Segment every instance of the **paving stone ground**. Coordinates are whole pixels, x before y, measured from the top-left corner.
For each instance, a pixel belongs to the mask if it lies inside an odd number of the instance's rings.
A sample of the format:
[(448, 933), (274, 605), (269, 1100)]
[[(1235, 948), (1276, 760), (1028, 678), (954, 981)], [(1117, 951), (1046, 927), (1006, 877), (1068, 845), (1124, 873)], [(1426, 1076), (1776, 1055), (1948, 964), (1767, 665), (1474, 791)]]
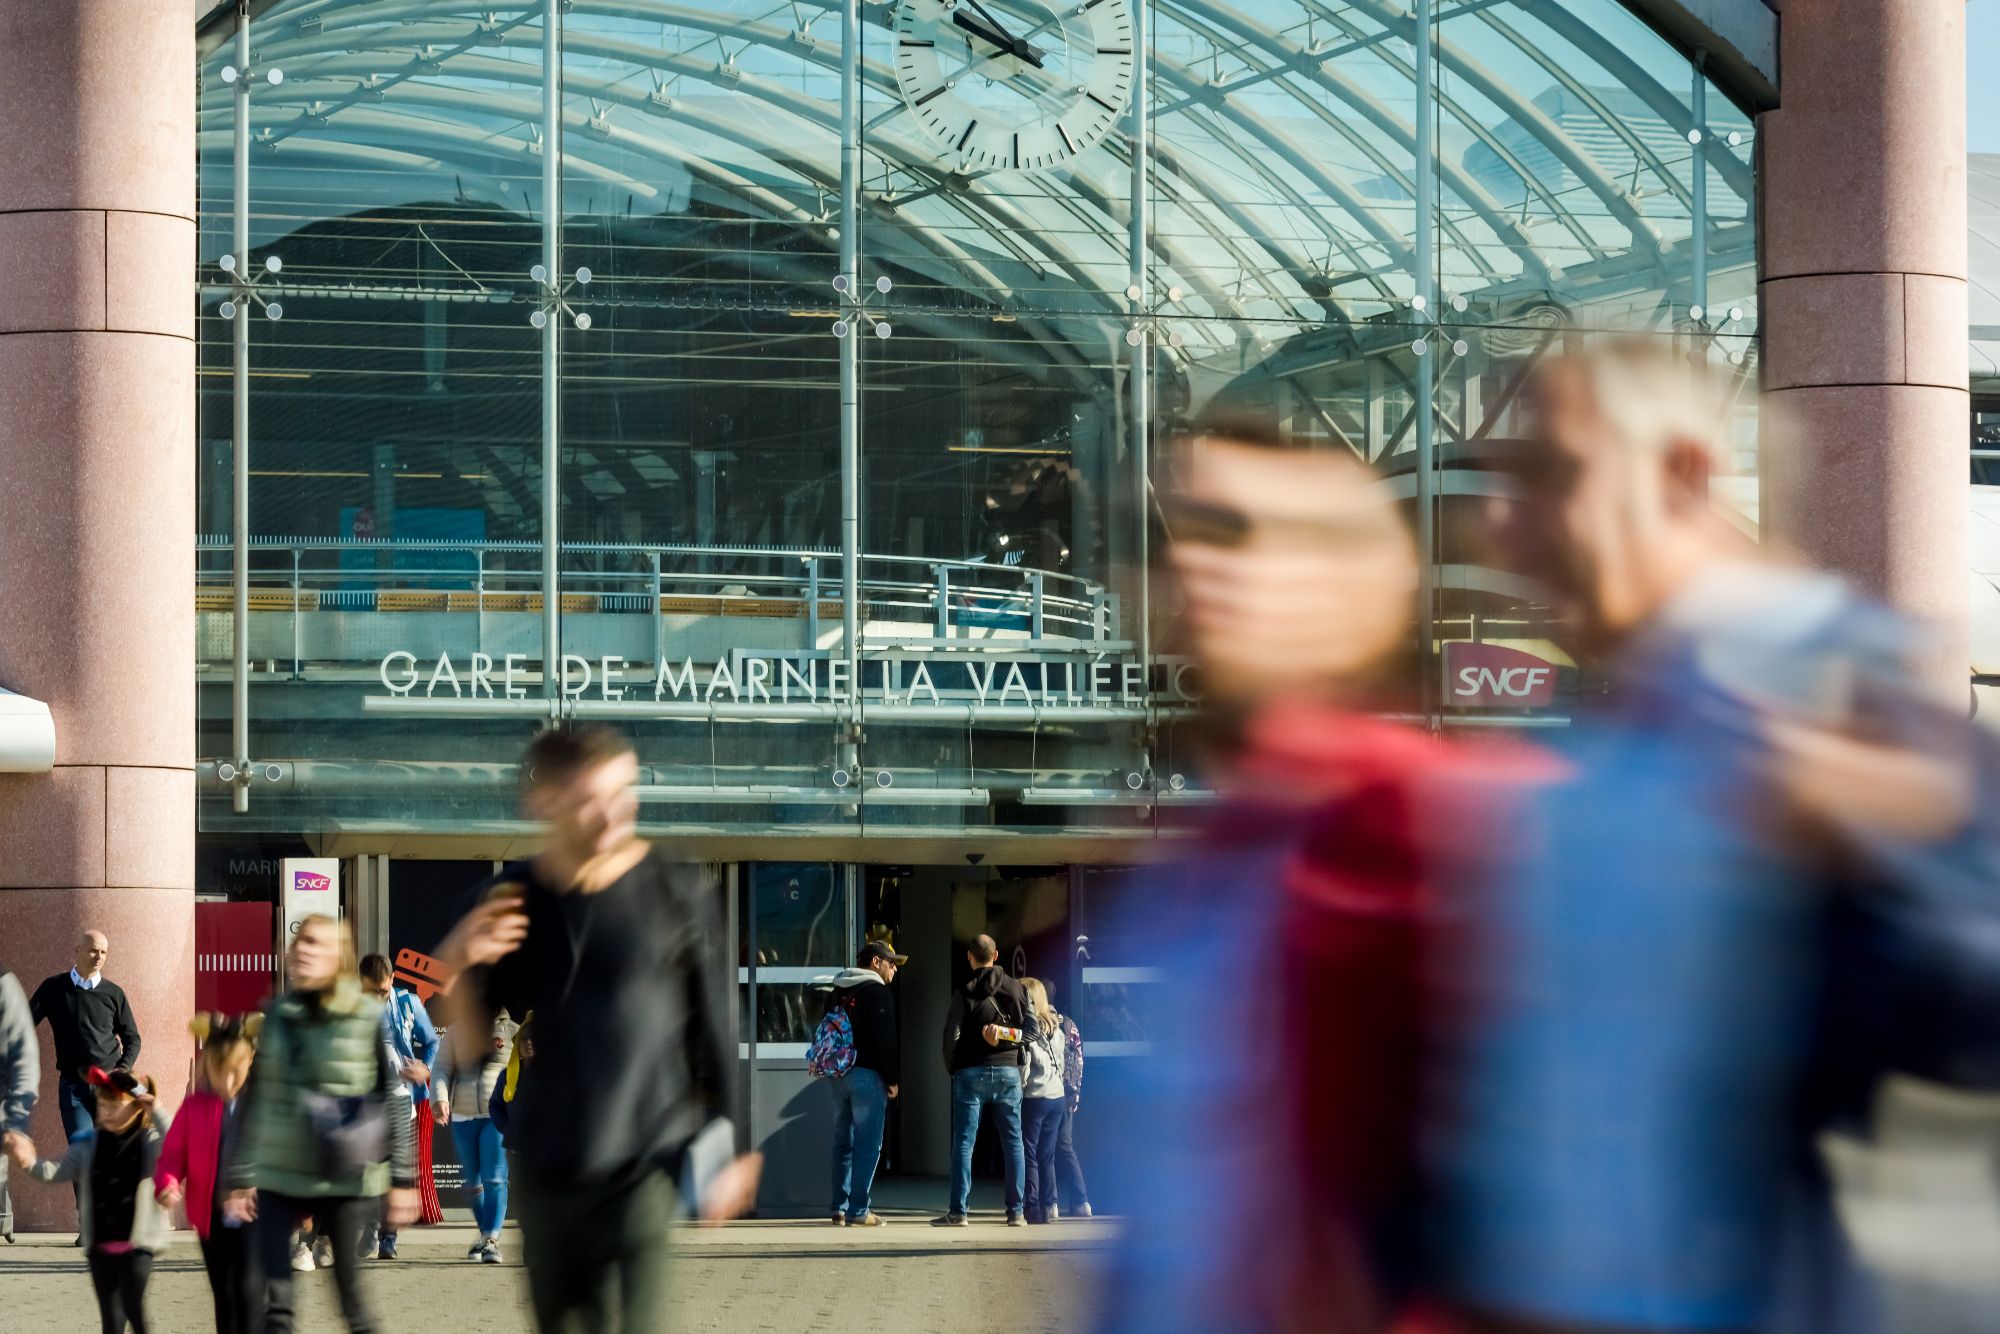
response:
[[(992, 1214), (966, 1229), (932, 1229), (923, 1215), (903, 1215), (881, 1229), (837, 1229), (824, 1224), (754, 1223), (684, 1233), (676, 1274), (679, 1327), (689, 1333), (888, 1334), (893, 1331), (950, 1331), (954, 1334), (1053, 1334), (1086, 1328), (1095, 1253), (1110, 1237), (1110, 1224), (1097, 1220), (1009, 1230)], [(507, 1264), (485, 1267), (462, 1258), (474, 1235), (469, 1228), (448, 1226), (405, 1233), (402, 1260), (369, 1263), (370, 1300), (382, 1331), (422, 1330), (424, 1334), (529, 1334), (524, 1271), (519, 1262), (518, 1234), (511, 1229), (502, 1241)], [(14, 1247), (0, 1246), (0, 1331), (95, 1329), (96, 1313), (82, 1259), (65, 1236), (22, 1236)], [(152, 1334), (193, 1334), (213, 1328), (207, 1286), (194, 1236), (181, 1232), (159, 1261), (147, 1301)], [(331, 1274), (298, 1275), (299, 1334), (342, 1331)]]

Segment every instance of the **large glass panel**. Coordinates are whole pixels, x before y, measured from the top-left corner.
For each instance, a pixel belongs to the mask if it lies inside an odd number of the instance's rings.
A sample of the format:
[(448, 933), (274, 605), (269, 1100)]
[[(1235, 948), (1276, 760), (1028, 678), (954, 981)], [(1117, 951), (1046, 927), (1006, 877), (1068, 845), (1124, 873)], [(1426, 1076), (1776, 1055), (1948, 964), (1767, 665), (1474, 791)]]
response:
[(825, 986), (851, 959), (845, 866), (810, 861), (805, 863), (753, 863), (740, 866), (740, 911), (747, 928), (741, 932), (739, 983), (745, 1006), (749, 1003), (751, 968), (755, 967), (756, 1042), (784, 1050), (765, 1054), (802, 1055), (825, 1009)]
[[(1146, 567), (1162, 546), (1150, 489), (1174, 485), (1187, 428), (1218, 403), (1260, 403), (1301, 447), (1350, 450), (1377, 466), (1410, 507), (1433, 495), (1434, 618), (1410, 636), (1431, 652), (1427, 705), (1447, 720), (1516, 723), (1561, 716), (1560, 691), (1584, 688), (1553, 646), (1547, 608), (1477, 540), (1521, 428), (1516, 391), (1541, 356), (1617, 330), (1669, 339), (1753, 401), (1756, 326), (1751, 122), (1620, 0), (1489, 0), (1432, 4), (1431, 75), (1420, 80), (1412, 8), (1395, 0), (1063, 0), (864, 3), (851, 90), (833, 0), (564, 5), (559, 131), (545, 122), (545, 6), (279, 0), (253, 19), (246, 241), (235, 236), (237, 61), (223, 16), (206, 35), (200, 88), (203, 753), (228, 758), (230, 458), (236, 381), (225, 301), (250, 301), (251, 755), (262, 762), (244, 818), (207, 784), (206, 829), (513, 835), (512, 759), (550, 713), (615, 719), (639, 737), (649, 828), (711, 839), (1026, 834), (1081, 857), (1182, 824), (1204, 798), (1172, 594)], [(543, 409), (556, 402), (565, 703), (542, 704)], [(1462, 643), (1529, 653), (1558, 669), (1555, 702), (1453, 697), (1447, 670)], [(846, 682), (841, 511), (850, 487), (860, 516), (860, 682)], [(1742, 474), (1718, 489), (1755, 531), (1755, 419), (1747, 407), (1729, 424)], [(860, 368), (852, 426), (844, 425), (840, 368), (850, 349)], [(843, 240), (861, 251), (855, 292), (835, 292)], [(560, 330), (553, 380), (538, 318)], [(843, 193), (843, 144), (858, 149), (851, 198)], [(553, 151), (562, 200), (543, 198)]]

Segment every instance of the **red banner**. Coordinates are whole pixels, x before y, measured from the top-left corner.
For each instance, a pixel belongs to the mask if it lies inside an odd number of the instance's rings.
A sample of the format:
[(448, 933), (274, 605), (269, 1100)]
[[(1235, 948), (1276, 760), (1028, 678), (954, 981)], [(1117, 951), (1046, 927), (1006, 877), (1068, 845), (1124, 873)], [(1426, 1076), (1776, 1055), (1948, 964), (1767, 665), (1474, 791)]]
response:
[(201, 902), (196, 903), (196, 1009), (233, 1014), (244, 1013), (260, 1007), (273, 993), (277, 962), (274, 944), (274, 909), (271, 903)]

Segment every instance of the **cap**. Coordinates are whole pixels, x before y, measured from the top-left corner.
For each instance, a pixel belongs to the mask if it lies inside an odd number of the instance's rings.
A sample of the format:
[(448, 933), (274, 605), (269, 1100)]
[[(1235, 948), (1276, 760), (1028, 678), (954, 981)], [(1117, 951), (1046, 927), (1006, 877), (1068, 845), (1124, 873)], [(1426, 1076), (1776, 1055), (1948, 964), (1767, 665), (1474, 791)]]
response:
[(151, 1094), (144, 1081), (127, 1070), (116, 1070), (107, 1072), (98, 1067), (91, 1067), (86, 1076), (86, 1082), (93, 1086), (111, 1088), (131, 1096), (148, 1098)]
[(881, 941), (870, 941), (861, 948), (857, 957), (857, 965), (864, 965), (873, 960), (880, 959), (900, 967), (908, 962), (908, 956), (894, 952), (889, 945)]

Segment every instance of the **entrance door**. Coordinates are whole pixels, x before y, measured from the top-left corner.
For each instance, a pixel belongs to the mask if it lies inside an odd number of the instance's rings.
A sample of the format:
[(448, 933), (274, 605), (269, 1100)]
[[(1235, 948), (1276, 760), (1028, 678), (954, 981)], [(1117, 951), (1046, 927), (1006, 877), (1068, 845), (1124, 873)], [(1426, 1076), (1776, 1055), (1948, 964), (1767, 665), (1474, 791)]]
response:
[(897, 950), (910, 956), (896, 983), (902, 1053), (903, 1089), (892, 1109), (885, 1144), (884, 1172), (938, 1178), (949, 1174), (949, 1078), (943, 1062), (941, 1039), (952, 995), (970, 976), (965, 947), (981, 932), (995, 936), (1002, 965), (1010, 974), (1038, 976), (1055, 983), (1058, 997), (1068, 992), (1074, 948), (1069, 929), (1069, 874), (1065, 868), (938, 867), (864, 867), (859, 926), (867, 934), (889, 936)]
[(749, 863), (738, 867), (739, 987), (747, 1016), (740, 1053), (747, 1069), (752, 1144), (767, 1156), (757, 1207), (764, 1217), (811, 1217), (828, 1207), (828, 1159), (833, 1111), (829, 1091), (806, 1072), (806, 1057), (834, 974), (851, 962), (859, 945), (852, 934), (854, 866), (819, 863)]

